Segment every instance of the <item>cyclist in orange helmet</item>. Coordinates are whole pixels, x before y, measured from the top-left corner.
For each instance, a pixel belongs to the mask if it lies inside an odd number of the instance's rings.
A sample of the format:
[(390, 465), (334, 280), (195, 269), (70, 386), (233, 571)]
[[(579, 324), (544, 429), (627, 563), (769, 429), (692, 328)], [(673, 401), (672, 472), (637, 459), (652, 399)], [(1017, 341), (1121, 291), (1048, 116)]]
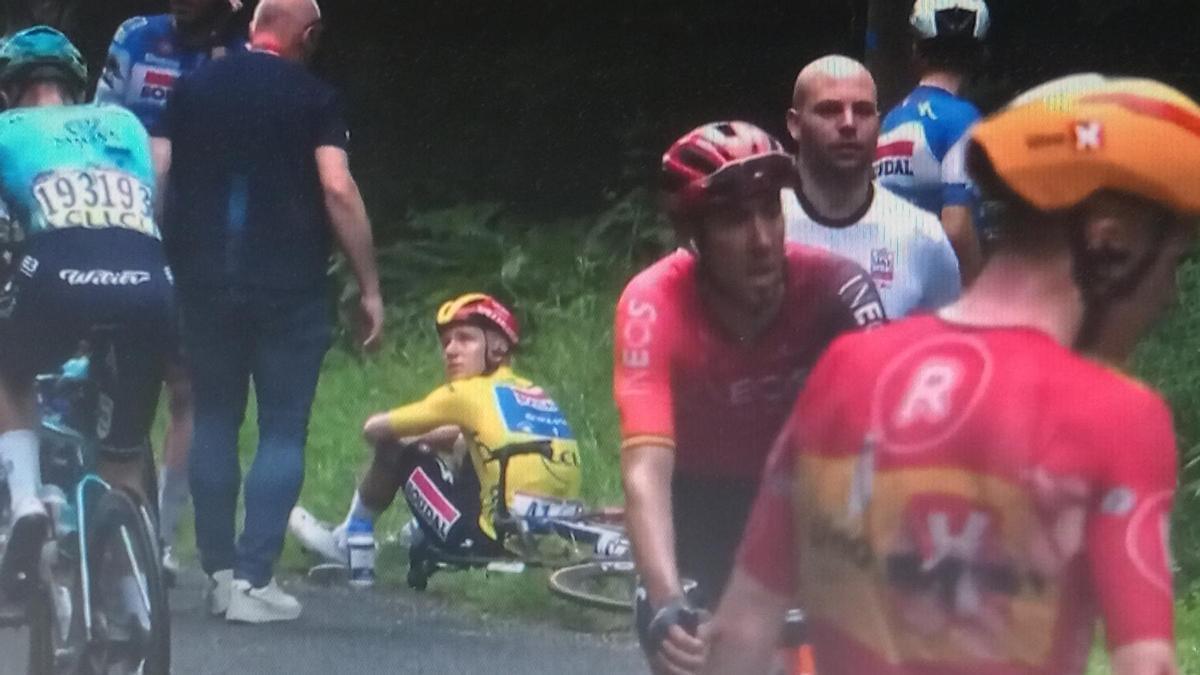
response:
[(1003, 215), (997, 249), (963, 297), (934, 316), (907, 319), (875, 332), (842, 338), (819, 360), (773, 452), (730, 586), (716, 614), (712, 649), (705, 673), (761, 673), (794, 592), (807, 612), (818, 672), (824, 675), (988, 672), (1004, 675), (1075, 675), (1084, 673), (1097, 619), (1102, 619), (1115, 675), (1175, 675), (1172, 581), (1167, 536), (1178, 461), (1170, 411), (1158, 393), (1086, 355), (1122, 362), (1175, 297), (1177, 268), (1195, 244), (1200, 209), (1200, 106), (1169, 86), (1148, 80), (1081, 75), (1050, 82), (1022, 96), (974, 128), (967, 162), (974, 178)]

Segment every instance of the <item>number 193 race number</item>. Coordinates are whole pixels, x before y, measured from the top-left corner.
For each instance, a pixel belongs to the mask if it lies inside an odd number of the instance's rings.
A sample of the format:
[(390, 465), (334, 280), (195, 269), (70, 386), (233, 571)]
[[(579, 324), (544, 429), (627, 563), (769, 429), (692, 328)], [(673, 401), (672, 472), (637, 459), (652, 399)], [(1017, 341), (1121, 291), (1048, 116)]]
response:
[(99, 169), (44, 172), (36, 178), (32, 190), (39, 204), (47, 227), (57, 229), (80, 227), (92, 229), (120, 228), (133, 230), (158, 239), (160, 235), (153, 218), (152, 190), (136, 177), (119, 171)]

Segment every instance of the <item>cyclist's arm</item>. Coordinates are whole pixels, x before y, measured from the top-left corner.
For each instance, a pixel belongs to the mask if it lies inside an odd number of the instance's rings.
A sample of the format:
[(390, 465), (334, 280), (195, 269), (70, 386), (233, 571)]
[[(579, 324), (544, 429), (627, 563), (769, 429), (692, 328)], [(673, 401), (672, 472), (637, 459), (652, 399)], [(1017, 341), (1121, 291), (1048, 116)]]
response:
[(956, 256), (962, 285), (967, 286), (978, 273), (982, 265), (982, 249), (979, 241), (972, 211), (976, 199), (975, 192), (965, 167), (965, 151), (970, 138), (966, 130), (948, 151), (942, 162), (941, 170), (943, 207), (940, 214), (941, 223)]
[(128, 33), (131, 28), (135, 29), (146, 22), (144, 17), (135, 17), (128, 20), (117, 29), (107, 53), (105, 64), (97, 84), (94, 100), (99, 103), (121, 104), (125, 103), (132, 65), (131, 54), (127, 43)]
[(675, 550), (675, 539), (671, 493), (671, 480), (674, 469), (674, 448), (655, 444), (641, 444), (623, 449), (621, 455), (622, 482), (625, 494), (626, 523), (638, 571), (652, 606), (657, 608), (682, 595)]
[(1174, 609), (1168, 535), (1177, 468), (1177, 451), (1169, 410), (1157, 396), (1147, 395), (1150, 404), (1122, 406), (1127, 417), (1116, 415), (1111, 419), (1138, 419), (1138, 425), (1105, 425), (1108, 435), (1087, 450), (1107, 459), (1108, 465), (1088, 519), (1086, 545), (1089, 567), (1101, 610), (1115, 675), (1174, 675), (1177, 671), (1173, 635)]
[(156, 187), (153, 207), (156, 221), (161, 223), (168, 185), (170, 169), (172, 160), (172, 144), (169, 138), (156, 136), (151, 138), (151, 151)]
[(670, 374), (675, 326), (673, 306), (651, 278), (640, 276), (633, 280), (623, 294), (616, 312), (614, 335), (614, 396), (619, 413), (622, 436), (621, 467), (626, 503), (626, 520), (637, 566), (653, 607), (657, 608), (682, 595), (675, 552), (671, 484), (675, 468), (674, 416), (672, 384)]
[(830, 325), (833, 331), (831, 338), (845, 331), (881, 325), (887, 322), (886, 312), (876, 286), (869, 275), (858, 265), (849, 259), (838, 256), (832, 258), (833, 267), (828, 275), (829, 285), (836, 295), (832, 305), (833, 318)]
[(922, 242), (924, 250), (920, 257), (923, 272), (922, 287), (922, 295), (918, 307), (932, 311), (937, 310), (957, 300), (961, 294), (964, 282), (961, 273), (961, 261), (957, 257), (949, 242), (942, 237), (935, 239), (926, 239)]
[(780, 639), (784, 616), (790, 607), (789, 596), (777, 592), (763, 584), (739, 565), (735, 569), (713, 620), (710, 652), (703, 673), (714, 675), (756, 675), (769, 672), (774, 652)]
[(943, 206), (941, 213), (941, 223), (957, 259), (959, 276), (962, 286), (969, 285), (981, 269), (983, 261), (982, 251), (975, 226), (971, 208), (965, 205), (948, 205)]

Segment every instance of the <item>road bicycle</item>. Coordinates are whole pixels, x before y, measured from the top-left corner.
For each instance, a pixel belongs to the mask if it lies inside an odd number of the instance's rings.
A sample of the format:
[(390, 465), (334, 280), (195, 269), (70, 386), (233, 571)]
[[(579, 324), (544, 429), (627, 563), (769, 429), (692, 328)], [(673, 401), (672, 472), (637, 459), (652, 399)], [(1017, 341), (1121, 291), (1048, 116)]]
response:
[[(169, 610), (154, 517), (144, 500), (131, 490), (111, 485), (96, 473), (98, 441), (111, 413), (111, 401), (93, 377), (74, 379), (59, 374), (39, 376), (36, 383), (41, 417), (40, 452), (44, 489), (42, 495), (52, 519), (52, 533), (32, 563), (6, 572), (5, 597), (0, 605), (0, 625), (29, 627), (28, 672), (34, 675), (94, 675), (125, 674), (164, 675), (169, 672), (170, 654)], [(91, 336), (92, 354), (105, 354), (103, 335)], [(0, 480), (0, 505), (8, 506), (7, 481)], [(0, 514), (0, 524), (9, 522), (8, 514)], [(6, 546), (8, 537), (0, 537), (0, 546)]]

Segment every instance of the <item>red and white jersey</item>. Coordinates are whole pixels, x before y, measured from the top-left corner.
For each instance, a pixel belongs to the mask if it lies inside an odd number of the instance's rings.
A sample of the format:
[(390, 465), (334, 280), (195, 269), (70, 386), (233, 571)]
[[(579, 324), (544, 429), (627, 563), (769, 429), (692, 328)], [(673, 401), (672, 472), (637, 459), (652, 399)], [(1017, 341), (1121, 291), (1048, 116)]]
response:
[(1144, 639), (1172, 639), (1173, 604), (1167, 536), (1178, 462), (1170, 412), (1160, 397), (1145, 386), (1071, 352), (1040, 331), (1020, 328), (968, 328), (949, 324), (936, 317), (920, 317), (838, 340), (818, 363), (772, 453), (739, 556), (739, 564), (761, 583), (782, 594), (797, 591), (810, 620), (818, 671), (824, 675), (1076, 675), (1084, 672), (1098, 616), (1112, 648)]
[(627, 286), (617, 307), (614, 342), (614, 395), (620, 415), (623, 448), (648, 442), (676, 448), (676, 471), (692, 477), (755, 480), (761, 471), (772, 441), (781, 427), (814, 361), (835, 336), (849, 329), (883, 322), (884, 310), (866, 272), (852, 262), (817, 249), (789, 244), (787, 250), (787, 292), (778, 316), (764, 333), (750, 341), (740, 341), (713, 323), (697, 289), (697, 261), (692, 253), (678, 249), (636, 276)]
[(875, 187), (870, 201), (861, 212), (840, 222), (823, 219), (793, 190), (780, 191), (789, 241), (825, 249), (853, 260), (870, 273), (884, 303), (889, 318), (895, 320), (915, 312), (935, 310), (957, 299), (962, 288), (957, 258), (937, 217), (910, 204), (884, 188)]

